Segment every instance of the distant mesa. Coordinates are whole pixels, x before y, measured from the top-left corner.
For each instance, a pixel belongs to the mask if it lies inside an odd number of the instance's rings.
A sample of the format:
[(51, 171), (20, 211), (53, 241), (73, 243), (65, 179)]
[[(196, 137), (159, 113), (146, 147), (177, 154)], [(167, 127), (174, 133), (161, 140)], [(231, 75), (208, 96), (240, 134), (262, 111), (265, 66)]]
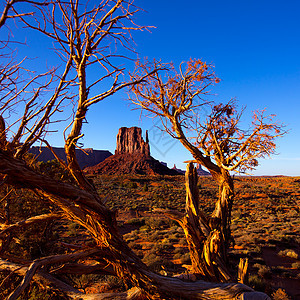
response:
[[(202, 166), (199, 164), (198, 163), (196, 168), (197, 170), (197, 174), (200, 176), (207, 176), (211, 175), (210, 173), (202, 169)], [(174, 163), (174, 167), (172, 169), (177, 171), (177, 172), (181, 174), (185, 174), (185, 171), (177, 168), (175, 164)]]
[(175, 166), (177, 165), (175, 163), (172, 169), (177, 171), (177, 172), (181, 174), (185, 174), (185, 171), (181, 169), (179, 169)]
[(129, 128), (125, 127), (121, 127), (117, 135), (117, 142), (115, 154), (107, 158), (102, 162), (95, 166), (86, 168), (85, 171), (90, 174), (106, 174), (110, 175), (115, 174), (130, 174), (153, 175), (179, 175), (178, 171), (169, 168), (153, 158), (150, 154), (150, 148), (147, 130), (145, 140), (143, 139), (141, 127), (133, 127)]
[(200, 176), (207, 176), (211, 175), (210, 173), (202, 169), (202, 166), (199, 164), (198, 163), (196, 168), (197, 170), (197, 174)]
[[(95, 150), (91, 148), (81, 150), (76, 148), (76, 156), (80, 167), (82, 168), (93, 166), (103, 161), (110, 156), (112, 156), (111, 152), (107, 150)], [(48, 147), (37, 147), (33, 146), (28, 152), (36, 156), (37, 161), (41, 161), (45, 162), (50, 161), (55, 159), (55, 157)], [(66, 161), (66, 156), (64, 148), (56, 147), (52, 147), (53, 150), (58, 157), (64, 161)]]
[(160, 161), (161, 164), (167, 167), (167, 163), (162, 161)]
[[(133, 127), (129, 128), (125, 127), (121, 127), (117, 135), (117, 144), (114, 156), (109, 150), (95, 150), (91, 148), (81, 150), (76, 148), (76, 156), (80, 167), (88, 174), (106, 174), (110, 175), (115, 174), (130, 174), (153, 175), (176, 175), (185, 174), (184, 170), (177, 169), (175, 163), (172, 169), (168, 168), (166, 163), (160, 162), (152, 157), (150, 154), (150, 150), (148, 134), (146, 130), (145, 140), (143, 139), (141, 127)], [(34, 146), (28, 151), (35, 156), (37, 161), (47, 162), (55, 159), (55, 157), (49, 148), (45, 147), (38, 147)], [(52, 147), (53, 150), (58, 157), (64, 161), (66, 161), (66, 156), (64, 148), (58, 147)], [(197, 169), (198, 174), (202, 176), (211, 175), (202, 169), (198, 164)]]

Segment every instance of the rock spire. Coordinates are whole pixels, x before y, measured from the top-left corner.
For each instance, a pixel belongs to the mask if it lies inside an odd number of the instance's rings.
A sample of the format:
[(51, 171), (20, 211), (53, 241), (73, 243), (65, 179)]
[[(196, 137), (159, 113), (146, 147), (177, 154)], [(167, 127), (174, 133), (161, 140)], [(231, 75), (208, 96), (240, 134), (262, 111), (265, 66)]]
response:
[(137, 127), (133, 127), (129, 128), (125, 127), (121, 127), (119, 130), (117, 137), (117, 144), (115, 154), (143, 154), (147, 156), (150, 156), (150, 149), (148, 137), (148, 133), (146, 130), (146, 143), (144, 140), (142, 136), (142, 132), (141, 128)]

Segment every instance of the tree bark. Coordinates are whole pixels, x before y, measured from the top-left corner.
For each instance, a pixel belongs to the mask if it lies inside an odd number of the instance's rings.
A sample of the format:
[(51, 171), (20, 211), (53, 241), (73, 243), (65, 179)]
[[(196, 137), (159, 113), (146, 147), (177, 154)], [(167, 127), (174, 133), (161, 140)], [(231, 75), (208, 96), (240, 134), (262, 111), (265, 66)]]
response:
[(234, 198), (234, 189), (233, 180), (230, 175), (228, 171), (222, 169), (222, 173), (218, 179), (219, 187), (219, 195), (218, 200), (216, 203), (214, 211), (211, 218), (211, 227), (214, 228), (219, 229), (222, 235), (224, 242), (224, 251), (226, 252), (229, 247), (231, 236), (230, 223), (231, 225), (231, 216), (232, 206)]

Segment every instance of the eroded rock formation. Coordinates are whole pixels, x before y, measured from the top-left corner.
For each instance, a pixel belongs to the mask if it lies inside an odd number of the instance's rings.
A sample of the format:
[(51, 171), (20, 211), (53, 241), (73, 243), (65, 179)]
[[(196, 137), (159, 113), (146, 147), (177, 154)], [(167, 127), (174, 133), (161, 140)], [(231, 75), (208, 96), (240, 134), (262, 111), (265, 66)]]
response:
[(123, 127), (119, 129), (117, 137), (117, 144), (115, 154), (109, 157), (102, 162), (95, 166), (86, 168), (85, 172), (92, 174), (122, 174), (161, 175), (178, 175), (179, 173), (175, 170), (170, 169), (150, 156), (150, 150), (147, 130), (145, 141), (142, 137), (142, 128), (134, 127), (129, 128)]
[(117, 144), (115, 154), (143, 154), (147, 156), (150, 156), (150, 150), (147, 130), (146, 133), (146, 141), (143, 140), (141, 128), (137, 127), (132, 127), (128, 128), (126, 127), (121, 127), (119, 130), (117, 137)]

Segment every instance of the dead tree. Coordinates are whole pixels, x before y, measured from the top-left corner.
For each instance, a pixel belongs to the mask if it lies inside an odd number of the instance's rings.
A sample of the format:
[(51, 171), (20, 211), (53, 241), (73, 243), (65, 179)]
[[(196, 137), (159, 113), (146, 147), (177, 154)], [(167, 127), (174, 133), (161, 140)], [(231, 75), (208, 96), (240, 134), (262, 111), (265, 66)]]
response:
[[(67, 2), (58, 0), (47, 5), (45, 9), (40, 9), (38, 5), (33, 8), (34, 14), (24, 16), (14, 4), (10, 7), (26, 26), (47, 36), (56, 43), (56, 49), (64, 63), (64, 68), (45, 73), (45, 80), (35, 76), (30, 81), (16, 83), (19, 77), (14, 75), (8, 76), (8, 71), (1, 77), (4, 81), (0, 80), (1, 88), (9, 93), (1, 98), (0, 141), (0, 164), (1, 184), (34, 191), (37, 201), (49, 202), (56, 207), (56, 212), (33, 216), (12, 224), (1, 224), (1, 255), (5, 254), (6, 246), (10, 241), (9, 236), (15, 234), (18, 229), (56, 219), (67, 219), (83, 226), (94, 240), (92, 244), (82, 246), (79, 251), (62, 255), (53, 255), (39, 258), (33, 261), (16, 261), (10, 256), (0, 260), (0, 269), (20, 274), (24, 279), (11, 293), (7, 299), (17, 299), (33, 279), (45, 286), (51, 285), (62, 291), (72, 299), (137, 299), (142, 296), (151, 299), (236, 299), (254, 295), (258, 299), (269, 299), (265, 294), (255, 292), (250, 288), (242, 284), (228, 283), (214, 283), (202, 281), (185, 282), (177, 278), (165, 277), (152, 272), (128, 246), (119, 232), (115, 215), (101, 200), (100, 196), (79, 167), (75, 154), (75, 150), (82, 135), (83, 122), (86, 117), (87, 110), (99, 102), (127, 86), (143, 82), (150, 75), (158, 70), (153, 70), (130, 82), (120, 81), (123, 70), (113, 63), (115, 54), (111, 48), (111, 41), (125, 47), (131, 39), (130, 31), (143, 29), (132, 22), (132, 17), (138, 10), (132, 2), (107, 0), (101, 2), (94, 7), (86, 6), (75, 0)], [(54, 114), (58, 113), (63, 102), (73, 100), (75, 111), (71, 124), (65, 130), (65, 149), (68, 161), (66, 167), (76, 183), (64, 182), (43, 174), (30, 165), (26, 159), (26, 153), (32, 144), (37, 141), (46, 142), (46, 136)], [(96, 295), (86, 295), (55, 276), (61, 272), (83, 274), (95, 273), (112, 274), (121, 278), (128, 287), (134, 286), (125, 293)], [(100, 65), (102, 74), (94, 81), (87, 80), (89, 67), (96, 64)], [(92, 92), (93, 88), (101, 86), (106, 79), (112, 80), (110, 88), (99, 93)], [(17, 107), (19, 102), (23, 103), (21, 117), (13, 118), (10, 113)], [(84, 258), (92, 258), (97, 261), (96, 265), (83, 265), (77, 261)], [(47, 90), (48, 98), (42, 103), (40, 93)], [(7, 78), (11, 79), (7, 86), (3, 84)], [(74, 87), (78, 87), (78, 92), (74, 94)], [(34, 1), (25, 1), (36, 5)], [(50, 268), (54, 263), (57, 268)]]
[(178, 218), (178, 213), (173, 212), (172, 217), (178, 221), (184, 229), (189, 245), (194, 272), (213, 281), (230, 281), (231, 277), (227, 267), (227, 252), (231, 237), (230, 227), (232, 206), (234, 198), (234, 188), (233, 179), (230, 172), (234, 171), (241, 172), (254, 169), (257, 165), (257, 159), (274, 153), (275, 147), (274, 139), (284, 134), (283, 126), (273, 121), (273, 116), (264, 117), (264, 112), (255, 112), (251, 128), (243, 131), (239, 126), (242, 113), (238, 111), (236, 101), (232, 100), (225, 104), (217, 104), (207, 100), (211, 86), (219, 81), (213, 71), (211, 66), (199, 60), (190, 60), (186, 64), (182, 63), (178, 73), (172, 64), (163, 64), (157, 61), (144, 63), (138, 62), (136, 70), (131, 76), (132, 80), (137, 80), (154, 68), (167, 68), (167, 71), (158, 71), (150, 75), (147, 80), (132, 87), (134, 95), (131, 99), (133, 103), (146, 112), (160, 119), (164, 130), (174, 138), (178, 139), (187, 150), (192, 154), (195, 162), (207, 168), (219, 186), (219, 195), (212, 215), (208, 216), (199, 211), (196, 172), (192, 166), (188, 166), (186, 216)]

